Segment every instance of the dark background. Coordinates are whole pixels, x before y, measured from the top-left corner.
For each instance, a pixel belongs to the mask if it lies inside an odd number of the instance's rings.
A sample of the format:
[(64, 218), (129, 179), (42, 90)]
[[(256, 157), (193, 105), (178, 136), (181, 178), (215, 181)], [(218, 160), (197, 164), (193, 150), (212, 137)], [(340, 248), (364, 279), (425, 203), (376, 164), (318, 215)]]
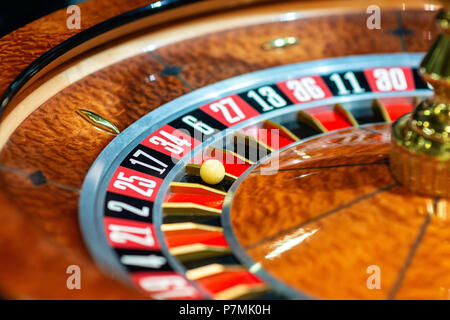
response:
[(0, 37), (2, 37), (10, 32), (23, 26), (30, 22), (55, 11), (68, 7), (70, 5), (82, 2), (84, 0), (0, 0)]

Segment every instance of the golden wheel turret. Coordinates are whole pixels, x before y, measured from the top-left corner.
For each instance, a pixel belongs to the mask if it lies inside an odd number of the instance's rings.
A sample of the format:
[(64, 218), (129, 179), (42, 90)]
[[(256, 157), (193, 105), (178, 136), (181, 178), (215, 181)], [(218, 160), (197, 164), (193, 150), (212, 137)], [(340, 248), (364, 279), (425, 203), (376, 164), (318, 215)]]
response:
[(424, 80), (432, 86), (435, 92), (435, 96), (419, 104), (413, 112), (402, 117), (395, 122), (392, 129), (392, 146), (390, 164), (392, 173), (397, 180), (415, 193), (440, 197), (450, 197), (450, 33), (449, 24), (450, 13), (443, 9), (438, 15), (437, 20), (443, 31), (422, 61), (420, 68), (420, 72)]

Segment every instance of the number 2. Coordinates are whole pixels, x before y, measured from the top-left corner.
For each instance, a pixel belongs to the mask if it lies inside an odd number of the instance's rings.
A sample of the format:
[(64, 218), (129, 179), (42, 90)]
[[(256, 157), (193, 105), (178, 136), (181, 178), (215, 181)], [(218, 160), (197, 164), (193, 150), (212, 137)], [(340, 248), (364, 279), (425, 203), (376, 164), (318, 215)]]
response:
[(122, 212), (124, 210), (128, 211), (139, 216), (144, 217), (148, 217), (150, 212), (150, 208), (145, 206), (140, 209), (120, 201), (110, 200), (107, 205), (107, 208), (112, 211), (118, 212)]

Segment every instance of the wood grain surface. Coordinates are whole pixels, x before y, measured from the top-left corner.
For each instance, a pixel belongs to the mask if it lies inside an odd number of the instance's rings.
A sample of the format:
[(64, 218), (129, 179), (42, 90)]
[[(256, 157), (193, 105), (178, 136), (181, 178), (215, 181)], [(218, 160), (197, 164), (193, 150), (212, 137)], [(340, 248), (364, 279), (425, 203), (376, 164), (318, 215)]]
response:
[[(20, 124), (0, 153), (0, 235), (0, 295), (13, 298), (132, 298), (145, 297), (133, 289), (124, 286), (109, 278), (100, 271), (86, 250), (78, 225), (77, 205), (81, 184), (92, 162), (114, 136), (93, 127), (74, 113), (79, 108), (88, 109), (105, 117), (122, 130), (144, 115), (165, 103), (194, 89), (237, 75), (273, 66), (330, 57), (370, 53), (382, 53), (408, 51), (422, 51), (432, 40), (436, 31), (432, 22), (434, 14), (426, 11), (382, 11), (383, 29), (369, 31), (364, 28), (366, 16), (365, 9), (360, 12), (271, 23), (228, 30), (168, 45), (151, 52), (141, 54), (112, 65), (82, 79), (49, 99)], [(74, 31), (62, 30), (60, 20), (66, 18), (66, 13), (60, 11), (5, 37), (0, 41), (1, 65), (5, 67), (0, 80), (0, 92), (30, 62), (60, 41), (72, 35)], [(120, 1), (99, 1), (82, 3), (85, 16), (84, 28), (110, 17), (143, 5), (142, 1), (128, 1), (126, 6)], [(67, 290), (65, 268), (71, 264), (80, 264), (86, 275), (82, 291)], [(284, 35), (300, 37), (300, 45), (284, 50), (262, 51), (260, 45), (266, 41)], [(376, 187), (389, 183), (385, 175), (367, 176), (363, 170), (353, 169), (353, 175), (360, 174)], [(394, 33), (403, 24), (408, 26), (409, 33), (405, 35)], [(19, 59), (11, 54), (12, 50), (23, 50), (23, 57)], [(352, 197), (373, 191), (370, 186), (362, 191), (355, 191)], [(339, 205), (339, 198), (328, 206)], [(354, 183), (363, 185), (356, 177)], [(373, 166), (382, 171), (383, 166)], [(414, 23), (419, 18), (421, 25)]]
[[(449, 223), (450, 208), (447, 200), (416, 196), (397, 184), (389, 174), (389, 124), (362, 129), (354, 128), (325, 135), (290, 148), (280, 154), (279, 169), (275, 174), (269, 175), (268, 165), (258, 166), (240, 185), (232, 202), (231, 219), (236, 238), (248, 253), (250, 257), (278, 279), (292, 286), (307, 296), (328, 299), (365, 299), (420, 298), (443, 299), (441, 288), (448, 288), (450, 267), (445, 259), (450, 253), (450, 248), (445, 236)], [(380, 269), (380, 289), (370, 289), (367, 284), (373, 265)], [(299, 158), (299, 152), (306, 155), (305, 159)]]
[(68, 15), (65, 10), (60, 10), (54, 13), (34, 21), (0, 39), (0, 60), (2, 75), (0, 79), (0, 93), (3, 93), (10, 84), (27, 66), (46, 52), (53, 48), (65, 40), (89, 28), (106, 20), (149, 4), (147, 0), (94, 0), (83, 2), (77, 5), (81, 8), (82, 18), (81, 29), (68, 29), (66, 23)]

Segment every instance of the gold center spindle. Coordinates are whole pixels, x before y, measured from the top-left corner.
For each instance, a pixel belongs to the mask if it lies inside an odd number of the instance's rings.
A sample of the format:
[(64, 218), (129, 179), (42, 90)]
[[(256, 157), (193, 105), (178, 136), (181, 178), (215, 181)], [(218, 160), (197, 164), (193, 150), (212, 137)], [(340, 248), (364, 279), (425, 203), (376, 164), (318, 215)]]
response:
[(443, 9), (438, 14), (437, 21), (443, 31), (438, 37), (424, 58), (420, 66), (421, 77), (432, 86), (435, 94), (432, 98), (424, 101), (417, 106), (413, 112), (402, 117), (394, 122), (392, 129), (392, 145), (390, 159), (391, 172), (397, 181), (415, 193), (436, 197), (450, 197), (450, 28), (450, 12)]

